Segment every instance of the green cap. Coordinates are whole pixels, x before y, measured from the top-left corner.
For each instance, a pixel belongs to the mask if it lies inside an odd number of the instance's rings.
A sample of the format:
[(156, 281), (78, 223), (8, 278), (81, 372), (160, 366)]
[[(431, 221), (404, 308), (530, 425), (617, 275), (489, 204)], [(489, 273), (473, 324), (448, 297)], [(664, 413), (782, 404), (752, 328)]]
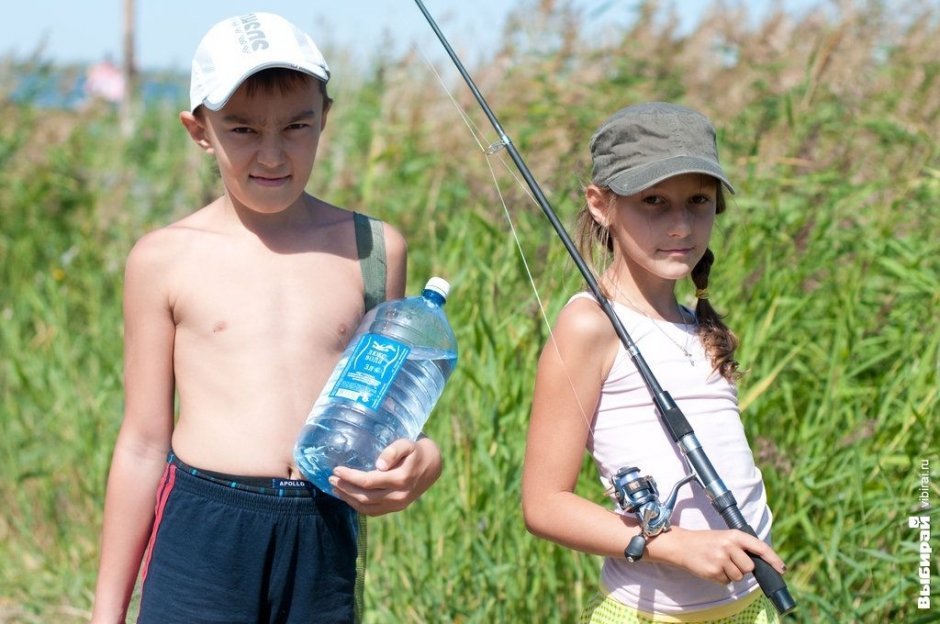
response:
[(664, 102), (651, 102), (628, 106), (618, 111), (605, 121), (592, 137), (590, 146), (593, 162), (592, 180), (597, 185), (609, 188), (619, 195), (632, 195), (668, 178), (685, 173), (699, 173), (711, 176), (721, 181), (731, 194), (735, 192), (719, 163), (715, 129), (704, 115), (686, 107)]

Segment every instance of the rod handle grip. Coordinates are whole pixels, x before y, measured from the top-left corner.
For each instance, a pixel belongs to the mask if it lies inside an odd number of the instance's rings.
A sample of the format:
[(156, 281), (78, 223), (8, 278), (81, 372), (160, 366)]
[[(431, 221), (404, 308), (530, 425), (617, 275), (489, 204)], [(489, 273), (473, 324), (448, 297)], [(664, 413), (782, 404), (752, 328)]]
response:
[[(768, 563), (760, 557), (752, 553), (747, 553), (754, 563), (755, 567), (752, 573), (764, 593), (772, 603), (780, 615), (785, 615), (793, 611), (796, 607), (796, 602), (792, 597), (782, 576)], [(728, 505), (719, 511), (729, 528), (738, 529), (754, 537), (758, 537), (755, 531), (745, 520), (729, 492), (727, 500), (722, 502), (721, 505)]]
[(789, 591), (781, 575), (768, 563), (757, 555), (749, 554), (755, 565), (753, 574), (762, 590), (772, 603), (780, 615), (785, 615), (791, 612), (796, 608), (796, 604)]

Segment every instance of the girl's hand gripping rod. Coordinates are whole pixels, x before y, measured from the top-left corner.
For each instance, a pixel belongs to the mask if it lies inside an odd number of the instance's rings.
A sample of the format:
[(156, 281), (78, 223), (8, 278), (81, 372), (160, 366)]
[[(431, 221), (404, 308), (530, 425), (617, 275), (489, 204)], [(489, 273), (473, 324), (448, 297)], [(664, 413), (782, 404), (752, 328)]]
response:
[[(498, 135), (501, 142), (496, 147), (505, 147), (513, 162), (526, 182), (537, 202), (552, 225), (634, 362), (650, 392), (657, 410), (671, 435), (692, 468), (694, 478), (702, 485), (712, 504), (730, 528), (737, 529), (756, 536), (755, 532), (745, 521), (732, 494), (721, 481), (701, 446), (686, 418), (669, 394), (661, 388), (635, 344), (628, 334), (559, 220), (532, 174), (460, 60), (421, 0), (414, 0)], [(782, 577), (764, 559), (752, 554), (755, 567), (753, 573), (760, 586), (780, 614), (790, 613), (796, 606)]]

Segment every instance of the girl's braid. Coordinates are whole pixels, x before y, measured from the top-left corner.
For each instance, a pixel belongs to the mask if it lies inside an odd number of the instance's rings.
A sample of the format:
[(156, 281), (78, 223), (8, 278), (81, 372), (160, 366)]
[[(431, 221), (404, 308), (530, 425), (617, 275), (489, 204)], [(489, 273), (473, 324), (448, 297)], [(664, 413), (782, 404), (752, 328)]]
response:
[(738, 346), (738, 340), (734, 333), (722, 322), (721, 317), (715, 310), (709, 302), (707, 292), (710, 271), (715, 258), (710, 247), (693, 269), (691, 275), (692, 280), (697, 290), (696, 294), (697, 298), (696, 313), (698, 324), (698, 333), (715, 370), (724, 377), (732, 382), (740, 376), (738, 372), (738, 363), (734, 358), (735, 351)]

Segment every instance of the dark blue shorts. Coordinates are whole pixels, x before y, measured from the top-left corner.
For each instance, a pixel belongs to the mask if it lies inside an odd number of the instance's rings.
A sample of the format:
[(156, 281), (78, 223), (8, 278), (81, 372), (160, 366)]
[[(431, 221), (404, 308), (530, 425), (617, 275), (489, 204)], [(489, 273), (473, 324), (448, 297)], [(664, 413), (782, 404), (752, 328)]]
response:
[(283, 624), (355, 621), (356, 566), (358, 525), (356, 513), (346, 504), (303, 481), (233, 477), (192, 469), (171, 455), (157, 494), (156, 519), (142, 568), (143, 582), (138, 624)]

